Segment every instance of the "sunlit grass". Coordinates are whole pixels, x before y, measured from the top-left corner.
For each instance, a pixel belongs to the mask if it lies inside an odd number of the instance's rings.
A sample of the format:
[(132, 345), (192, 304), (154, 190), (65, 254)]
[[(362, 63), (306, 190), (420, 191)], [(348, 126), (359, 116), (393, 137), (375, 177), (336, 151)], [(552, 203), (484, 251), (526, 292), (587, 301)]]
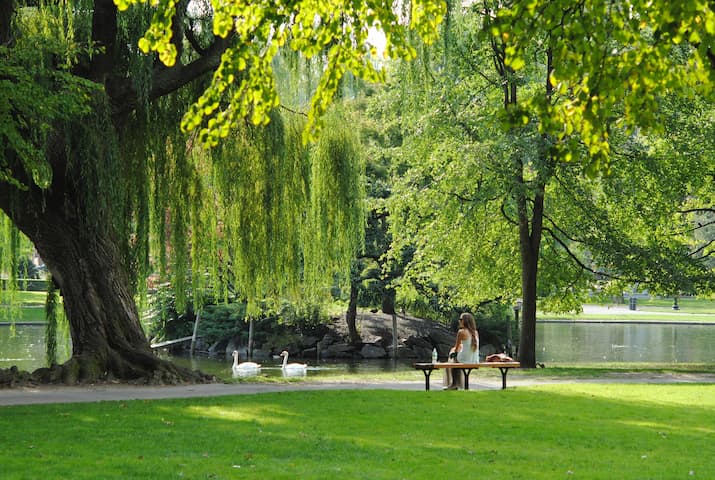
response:
[(0, 305), (0, 322), (30, 322), (37, 323), (46, 321), (45, 309), (40, 307), (24, 307), (14, 308), (3, 305)]
[(43, 322), (46, 320), (45, 315), (45, 308), (46, 292), (41, 292), (19, 291), (11, 293), (0, 289), (0, 322)]
[(558, 384), (495, 390), (444, 392), (369, 390), (301, 391), (213, 398), (10, 407), (0, 407), (0, 461), (3, 479), (36, 478), (110, 479), (115, 478), (273, 479), (294, 478), (417, 479), (448, 478), (455, 472), (468, 472), (468, 478), (552, 479), (556, 478), (623, 479), (660, 478), (707, 478), (715, 469), (715, 458), (707, 448), (715, 438), (715, 387), (707, 385)]
[(541, 313), (537, 314), (537, 320), (555, 319), (560, 320), (599, 321), (609, 320), (614, 321), (642, 322), (644, 321), (653, 322), (682, 322), (715, 323), (715, 314), (706, 314), (668, 313), (648, 313), (641, 311), (634, 313), (626, 313), (614, 311), (613, 312), (597, 313), (563, 314)]
[[(676, 312), (686, 313), (715, 315), (715, 300), (711, 299), (695, 298), (687, 297), (678, 299), (679, 310)], [(675, 312), (672, 308), (674, 302), (672, 298), (646, 298), (637, 300), (637, 308), (647, 311), (664, 311)]]
[(691, 298), (678, 299), (679, 310), (673, 310), (673, 298), (638, 298), (637, 302), (636, 311), (628, 310), (628, 304), (598, 304), (599, 307), (605, 307), (605, 309), (596, 313), (562, 314), (556, 314), (544, 312), (537, 312), (537, 319), (543, 319), (578, 320), (583, 321), (613, 320), (634, 322), (642, 321), (657, 322), (715, 322), (715, 300)]
[[(628, 362), (604, 362), (600, 363), (580, 363), (576, 364), (562, 363), (547, 364), (546, 368), (528, 369), (512, 369), (508, 376), (525, 376), (539, 378), (559, 377), (582, 378), (616, 377), (620, 376), (625, 377), (636, 374), (697, 374), (701, 373), (710, 374), (715, 374), (715, 365), (711, 364), (693, 363), (669, 364)], [(482, 375), (487, 373), (481, 371), (477, 374)]]
[(10, 300), (10, 296), (13, 296), (14, 301), (25, 306), (34, 306), (43, 307), (45, 304), (47, 292), (27, 291), (18, 291), (12, 293), (4, 290), (0, 290), (0, 304), (7, 304)]

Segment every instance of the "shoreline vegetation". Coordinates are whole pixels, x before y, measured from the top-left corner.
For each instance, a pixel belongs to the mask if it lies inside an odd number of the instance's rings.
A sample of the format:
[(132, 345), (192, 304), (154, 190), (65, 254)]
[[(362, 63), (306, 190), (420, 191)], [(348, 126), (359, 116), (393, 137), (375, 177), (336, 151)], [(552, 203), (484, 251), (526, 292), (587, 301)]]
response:
[[(588, 303), (583, 305), (583, 311), (579, 313), (556, 314), (537, 311), (537, 323), (570, 321), (577, 322), (592, 322), (596, 321), (626, 323), (648, 322), (657, 323), (674, 323), (715, 324), (715, 299), (705, 299), (686, 297), (678, 299), (678, 310), (673, 309), (674, 302), (672, 298), (653, 298), (639, 296), (636, 300), (636, 310), (629, 309), (628, 303)], [(0, 325), (32, 325), (45, 323), (44, 316), (45, 292), (20, 291), (16, 293), (15, 304), (11, 307), (8, 303), (5, 292), (0, 292), (0, 309), (15, 309), (12, 313), (12, 320), (8, 319), (7, 311), (0, 314)]]
[[(636, 310), (630, 310), (628, 304), (585, 304), (581, 314), (560, 315), (538, 312), (537, 323), (604, 323), (625, 324), (632, 323), (679, 324), (715, 326), (715, 300), (684, 298), (678, 300), (680, 310), (672, 310), (673, 299), (660, 299), (638, 298)], [(550, 363), (546, 369), (516, 370), (510, 374), (510, 379), (523, 377), (536, 379), (571, 378), (581, 379), (640, 375), (666, 375), (715, 374), (715, 365), (701, 364), (644, 364), (624, 363), (570, 364)], [(14, 316), (14, 322), (6, 320), (0, 316), (0, 326), (6, 327), (10, 325), (43, 325), (44, 321), (37, 318), (44, 314), (43, 304), (45, 295), (41, 292), (18, 292), (22, 307), (18, 309), (22, 314)], [(385, 372), (357, 378), (351, 375), (321, 378), (316, 381), (384, 381), (421, 380), (421, 372)], [(479, 371), (478, 375), (483, 378), (497, 377), (500, 373), (496, 372)], [(276, 382), (272, 379), (253, 379), (247, 381)], [(26, 317), (30, 314), (37, 316), (29, 320)], [(10, 308), (1, 304), (0, 308)]]

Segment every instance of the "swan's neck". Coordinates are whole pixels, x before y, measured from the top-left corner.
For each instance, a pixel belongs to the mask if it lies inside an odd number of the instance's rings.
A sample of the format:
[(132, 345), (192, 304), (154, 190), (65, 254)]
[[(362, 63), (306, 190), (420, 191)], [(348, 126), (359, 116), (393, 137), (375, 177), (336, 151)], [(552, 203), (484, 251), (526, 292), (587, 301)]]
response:
[(288, 358), (288, 354), (287, 354), (283, 356), (283, 360), (282, 367), (285, 368), (287, 364)]
[(233, 358), (233, 367), (238, 367), (239, 359), (238, 360), (238, 355), (234, 355)]

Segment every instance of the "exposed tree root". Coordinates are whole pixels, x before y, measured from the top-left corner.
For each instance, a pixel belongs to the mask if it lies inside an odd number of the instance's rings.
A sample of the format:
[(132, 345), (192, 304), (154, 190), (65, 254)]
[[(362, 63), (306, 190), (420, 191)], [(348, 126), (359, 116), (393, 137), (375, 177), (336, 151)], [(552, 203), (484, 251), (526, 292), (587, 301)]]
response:
[[(206, 383), (214, 383), (220, 381), (215, 376), (178, 366), (168, 361), (162, 360), (155, 357), (146, 366), (138, 363), (130, 363), (123, 359), (116, 357), (107, 362), (100, 362), (94, 357), (87, 357), (75, 356), (62, 365), (55, 364), (48, 368), (40, 368), (32, 372), (18, 370), (15, 366), (5, 369), (0, 369), (0, 388), (9, 388), (33, 385), (47, 385), (52, 384), (75, 385), (105, 383), (118, 383), (156, 385), (172, 385)], [(104, 363), (112, 364), (112, 369), (101, 368)]]

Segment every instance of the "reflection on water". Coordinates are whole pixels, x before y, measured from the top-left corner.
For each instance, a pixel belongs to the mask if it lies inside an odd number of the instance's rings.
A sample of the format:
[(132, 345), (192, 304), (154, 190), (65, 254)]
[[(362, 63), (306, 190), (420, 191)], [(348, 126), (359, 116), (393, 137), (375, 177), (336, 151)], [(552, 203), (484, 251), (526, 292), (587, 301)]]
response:
[[(639, 362), (662, 363), (715, 363), (715, 325), (622, 323), (537, 323), (537, 361), (546, 363)], [(45, 366), (45, 349), (44, 326), (18, 325), (13, 328), (0, 325), (0, 369), (15, 365), (20, 369), (29, 371)], [(412, 370), (412, 360), (330, 360), (298, 359), (308, 365), (306, 375), (310, 377), (340, 374), (367, 374), (381, 372), (395, 372)], [(159, 353), (181, 365), (226, 379), (233, 378), (231, 355), (221, 358), (193, 357), (170, 357), (165, 353)], [(262, 361), (261, 376), (282, 377), (281, 358)], [(69, 358), (71, 351), (70, 342), (66, 335), (58, 344), (58, 361), (63, 362)]]
[[(14, 329), (9, 326), (0, 326), (0, 369), (16, 366), (21, 370), (31, 371), (46, 366), (45, 353), (46, 348), (44, 326), (40, 325), (23, 325), (17, 324)], [(340, 374), (400, 371), (412, 370), (412, 360), (323, 360), (318, 362), (313, 359), (298, 359), (303, 363), (308, 363), (307, 371), (301, 371), (300, 376), (318, 376), (336, 373)], [(232, 368), (233, 360), (230, 354), (224, 358), (210, 358), (203, 356), (190, 357), (186, 356), (172, 356), (164, 351), (158, 351), (159, 356), (172, 360), (180, 365), (214, 375), (223, 379), (230, 379), (234, 377)], [(279, 358), (262, 361), (260, 376), (277, 377), (292, 376), (293, 371), (284, 372), (281, 367), (283, 359)], [(71, 343), (66, 333), (58, 342), (58, 361), (62, 363), (71, 357)]]
[[(0, 326), (0, 368), (7, 368), (15, 365), (21, 370), (32, 371), (38, 368), (47, 366), (46, 361), (46, 346), (44, 326), (15, 324), (15, 326)], [(71, 352), (71, 342), (66, 333), (58, 332), (57, 359), (60, 364), (69, 359)]]
[(537, 323), (536, 333), (537, 343), (536, 357), (538, 362), (566, 362), (570, 363), (587, 362), (635, 362), (658, 363), (715, 363), (715, 325), (639, 323), (572, 323)]
[[(318, 361), (308, 358), (299, 360), (309, 365), (306, 370), (294, 375), (294, 371), (284, 371), (281, 367), (283, 361), (279, 358), (261, 361), (260, 376), (265, 377), (289, 377), (300, 376), (315, 377), (339, 374), (350, 374), (359, 373), (364, 374), (384, 372), (413, 371), (412, 364), (414, 360), (397, 360), (385, 359), (363, 360), (330, 359)], [(170, 359), (180, 365), (214, 375), (223, 379), (237, 378), (243, 376), (238, 373), (234, 374), (231, 357), (221, 358), (208, 358), (204, 356), (196, 356), (192, 358), (185, 356), (171, 356), (165, 353), (159, 353), (165, 358)]]

